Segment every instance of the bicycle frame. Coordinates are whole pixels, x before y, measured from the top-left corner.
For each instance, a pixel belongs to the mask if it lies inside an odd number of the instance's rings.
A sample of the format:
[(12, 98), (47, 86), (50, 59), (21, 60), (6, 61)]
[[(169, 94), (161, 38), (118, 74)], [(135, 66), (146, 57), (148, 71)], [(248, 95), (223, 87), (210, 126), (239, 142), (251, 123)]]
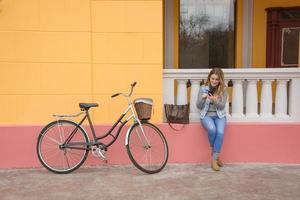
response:
[[(75, 129), (73, 130), (69, 136), (61, 146), (62, 147), (66, 148), (75, 149), (90, 150), (91, 148), (90, 147), (94, 145), (105, 145), (105, 147), (108, 147), (112, 145), (117, 139), (122, 129), (126, 123), (132, 119), (134, 119), (134, 123), (129, 128), (126, 135), (125, 144), (126, 146), (128, 143), (128, 136), (129, 132), (132, 128), (135, 123), (138, 123), (141, 129), (143, 135), (145, 139), (145, 141), (140, 138), (141, 141), (146, 145), (145, 143), (150, 144), (149, 143), (145, 135), (140, 121), (137, 116), (136, 111), (130, 97), (127, 97), (128, 102), (128, 106), (126, 109), (119, 118), (112, 126), (103, 136), (97, 137), (90, 115), (88, 111), (89, 110), (85, 110), (85, 115), (79, 123), (75, 123), (77, 124)], [(71, 140), (74, 136), (79, 127), (81, 127), (81, 126), (86, 119), (87, 119), (93, 136), (93, 140), (92, 140), (87, 143), (78, 142), (74, 142), (70, 143)], [(104, 144), (98, 141), (109, 136), (110, 136), (114, 139), (113, 140), (107, 144)], [(119, 123), (121, 124), (115, 136), (112, 133), (115, 129)], [(124, 120), (126, 121), (122, 121), (126, 114), (131, 111), (131, 115)], [(85, 145), (86, 147), (85, 148), (79, 147), (75, 147), (79, 145)]]

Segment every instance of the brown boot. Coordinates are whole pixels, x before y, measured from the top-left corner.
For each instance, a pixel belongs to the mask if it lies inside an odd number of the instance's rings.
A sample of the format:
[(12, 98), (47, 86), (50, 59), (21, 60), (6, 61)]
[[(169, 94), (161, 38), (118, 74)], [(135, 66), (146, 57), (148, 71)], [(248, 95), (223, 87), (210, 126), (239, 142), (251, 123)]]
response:
[(217, 163), (219, 167), (223, 167), (224, 165), (222, 161), (221, 161), (219, 157), (217, 160)]
[(218, 164), (217, 160), (212, 160), (211, 167), (214, 171), (220, 171), (220, 168)]

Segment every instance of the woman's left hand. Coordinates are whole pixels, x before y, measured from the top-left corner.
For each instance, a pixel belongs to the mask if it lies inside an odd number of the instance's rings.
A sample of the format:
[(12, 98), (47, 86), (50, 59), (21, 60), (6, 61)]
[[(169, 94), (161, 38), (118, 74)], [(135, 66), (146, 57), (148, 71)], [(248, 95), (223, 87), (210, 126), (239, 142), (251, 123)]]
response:
[(218, 97), (219, 96), (207, 96), (207, 98), (215, 102), (217, 101)]

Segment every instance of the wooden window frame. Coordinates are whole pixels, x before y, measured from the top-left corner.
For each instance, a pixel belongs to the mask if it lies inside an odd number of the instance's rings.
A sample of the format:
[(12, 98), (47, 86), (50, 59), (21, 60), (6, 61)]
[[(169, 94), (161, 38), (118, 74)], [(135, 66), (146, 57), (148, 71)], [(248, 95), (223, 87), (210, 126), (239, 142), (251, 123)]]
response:
[[(300, 10), (300, 6), (296, 6), (298, 7), (278, 7), (268, 8), (266, 9), (267, 13), (267, 38), (266, 59), (266, 67), (284, 67), (282, 66), (281, 65), (281, 59), (282, 39), (282, 28), (300, 27), (300, 19), (282, 19), (280, 15), (281, 15), (282, 12), (292, 10)], [(296, 67), (294, 66), (283, 66), (286, 67)]]

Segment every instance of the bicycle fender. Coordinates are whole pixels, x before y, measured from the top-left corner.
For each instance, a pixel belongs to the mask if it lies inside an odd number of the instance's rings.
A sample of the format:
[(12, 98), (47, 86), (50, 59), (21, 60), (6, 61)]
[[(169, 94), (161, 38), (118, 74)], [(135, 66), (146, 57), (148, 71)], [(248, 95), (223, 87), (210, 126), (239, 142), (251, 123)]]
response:
[(133, 125), (131, 125), (127, 131), (125, 139), (125, 146), (129, 145), (128, 144), (128, 142), (129, 134), (132, 129), (136, 124), (135, 122)]

